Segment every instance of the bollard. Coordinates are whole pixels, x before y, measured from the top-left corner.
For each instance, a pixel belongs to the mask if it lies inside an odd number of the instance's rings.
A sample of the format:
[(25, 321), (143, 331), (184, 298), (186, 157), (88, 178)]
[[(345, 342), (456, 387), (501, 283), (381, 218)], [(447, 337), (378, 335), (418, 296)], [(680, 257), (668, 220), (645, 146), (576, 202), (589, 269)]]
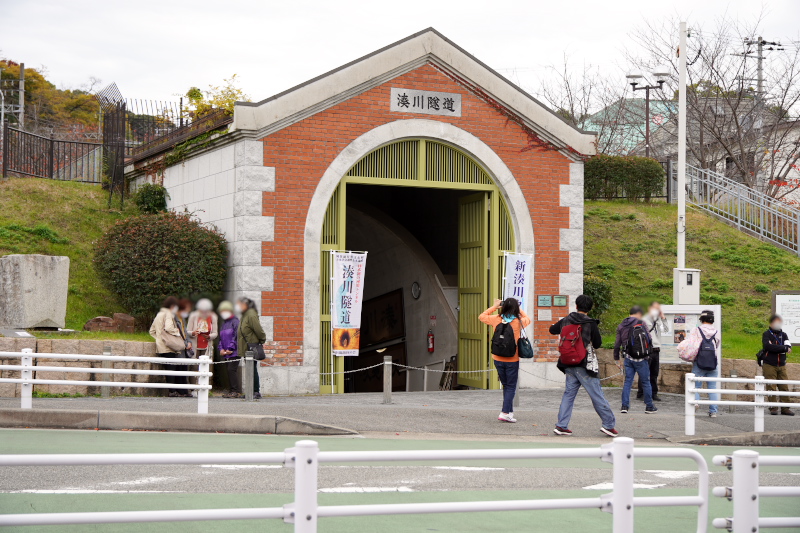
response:
[[(21, 390), (21, 409), (32, 409), (32, 400), (33, 384), (29, 382), (27, 383), (22, 383)], [(29, 367), (32, 369), (33, 365), (33, 355), (32, 357), (33, 349), (22, 349), (23, 353), (28, 354), (21, 357), (21, 365), (25, 367)], [(22, 379), (33, 380), (33, 370), (22, 370), (20, 376)]]
[(295, 533), (317, 533), (318, 497), (318, 455), (319, 449), (317, 441), (305, 440), (296, 442), (294, 450), (295, 486), (295, 495), (293, 507), (293, 511), (290, 516), (293, 520)]
[(764, 409), (765, 396), (763, 393), (765, 390), (765, 384), (763, 383), (764, 377), (762, 376), (755, 376), (756, 382), (754, 386), (756, 392), (762, 392), (762, 394), (756, 394), (754, 401), (756, 405), (754, 408), (755, 421), (754, 419), (754, 432), (764, 432)]
[[(100, 389), (101, 398), (105, 398), (106, 399), (110, 398), (110, 386), (101, 386)], [(109, 346), (104, 346), (103, 351), (103, 356), (112, 356), (112, 348)], [(104, 369), (112, 368), (112, 361), (102, 361), (100, 366)], [(112, 381), (113, 374), (102, 374), (100, 380), (103, 381)], [(131, 375), (131, 381), (133, 378)]]
[(384, 356), (383, 391), (383, 404), (392, 404), (392, 356)]
[[(202, 389), (198, 389), (197, 393), (198, 401), (198, 414), (208, 414), (208, 405), (209, 389), (204, 388)], [(208, 355), (199, 356), (200, 365), (199, 363), (199, 371), (208, 373), (210, 368), (210, 359)], [(198, 385), (205, 386), (209, 385), (209, 375), (198, 377)]]
[[(731, 369), (729, 376), (731, 378), (737, 378), (738, 374), (736, 370), (735, 369)], [(731, 413), (735, 413), (737, 407), (733, 405), (729, 405), (731, 406), (728, 406), (728, 412)], [(724, 389), (728, 389), (728, 383), (724, 383), (723, 386)], [(738, 396), (733, 398), (738, 400)]]
[(690, 403), (694, 398), (694, 393), (690, 391), (694, 388), (694, 380), (695, 376), (692, 372), (685, 375), (685, 435), (690, 436), (695, 435), (695, 410), (694, 405)]
[(613, 488), (612, 497), (613, 531), (617, 533), (634, 533), (634, 491), (633, 487), (634, 479), (634, 439), (626, 437), (617, 437), (612, 441), (613, 463)]
[(759, 512), (759, 501), (758, 497), (759, 485), (759, 453), (749, 450), (738, 450), (733, 453), (732, 460), (732, 468), (733, 480), (732, 491), (733, 513), (733, 533), (758, 532)]
[(254, 401), (254, 378), (253, 374), (254, 368), (253, 361), (254, 354), (252, 350), (247, 350), (244, 360), (244, 378), (243, 391), (246, 401)]

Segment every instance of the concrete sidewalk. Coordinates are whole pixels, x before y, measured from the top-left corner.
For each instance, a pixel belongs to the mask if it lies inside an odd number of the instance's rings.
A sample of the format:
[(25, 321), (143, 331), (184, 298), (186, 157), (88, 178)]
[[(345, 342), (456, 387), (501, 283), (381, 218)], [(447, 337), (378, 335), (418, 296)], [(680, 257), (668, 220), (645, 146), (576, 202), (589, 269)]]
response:
[[(520, 390), (520, 406), (515, 411), (518, 424), (499, 423), (497, 417), (501, 401), (501, 391), (463, 391), (394, 393), (392, 405), (382, 405), (382, 394), (354, 394), (294, 397), (268, 397), (256, 402), (218, 398), (210, 398), (209, 413), (218, 414), (274, 415), (355, 430), (361, 433), (375, 432), (401, 434), (447, 434), (455, 436), (525, 436), (560, 438), (552, 434), (562, 394), (559, 390)], [(621, 389), (607, 387), (605, 394), (617, 416), (617, 427), (621, 435), (642, 439), (682, 438), (684, 425), (684, 399), (682, 395), (662, 394), (663, 401), (657, 403), (659, 413), (645, 415), (642, 401), (632, 400), (632, 411), (627, 414), (619, 414)], [(111, 399), (79, 398), (33, 399), (34, 409), (54, 409), (189, 413), (197, 411), (196, 399), (159, 397), (117, 397)], [(697, 436), (721, 436), (753, 431), (753, 411), (749, 408), (740, 408), (734, 413), (728, 413), (724, 407), (718, 418), (710, 419), (702, 409), (697, 415)], [(600, 422), (587, 395), (582, 391), (577, 398), (570, 428), (576, 437), (600, 438)], [(800, 417), (766, 415), (766, 431), (800, 431)], [(19, 408), (19, 398), (1, 398), (0, 408)]]

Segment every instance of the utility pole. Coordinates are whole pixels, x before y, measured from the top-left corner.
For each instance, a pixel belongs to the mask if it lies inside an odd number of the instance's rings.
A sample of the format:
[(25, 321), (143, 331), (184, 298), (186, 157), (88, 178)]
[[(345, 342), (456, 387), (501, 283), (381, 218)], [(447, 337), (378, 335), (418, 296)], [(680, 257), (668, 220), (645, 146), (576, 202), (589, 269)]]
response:
[(686, 158), (687, 136), (687, 96), (686, 92), (687, 70), (687, 22), (681, 22), (679, 32), (679, 60), (678, 64), (679, 76), (678, 90), (679, 94), (678, 139), (678, 167), (677, 190), (678, 217), (677, 226), (677, 269), (686, 269), (685, 250), (686, 212)]
[(24, 119), (25, 111), (24, 107), (25, 85), (25, 70), (24, 63), (20, 63), (19, 93), (19, 113), (18, 118), (19, 126), (20, 130), (24, 130)]

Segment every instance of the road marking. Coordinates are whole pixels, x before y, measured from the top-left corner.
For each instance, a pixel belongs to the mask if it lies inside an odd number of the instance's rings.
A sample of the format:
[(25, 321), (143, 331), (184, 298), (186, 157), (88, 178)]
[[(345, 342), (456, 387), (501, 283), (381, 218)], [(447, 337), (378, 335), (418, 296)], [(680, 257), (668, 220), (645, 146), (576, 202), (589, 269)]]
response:
[(150, 484), (168, 481), (173, 481), (179, 479), (174, 477), (150, 477), (128, 481), (111, 482), (107, 484), (113, 485), (117, 485), (130, 486)]
[(433, 469), (448, 470), (471, 471), (504, 471), (506, 468), (490, 467), (481, 467), (459, 466), (434, 466)]
[(285, 467), (282, 465), (238, 465), (216, 464), (205, 464), (199, 466), (202, 468), (216, 468), (228, 470), (255, 469), (280, 469)]
[[(583, 489), (590, 490), (613, 490), (614, 486), (612, 482), (605, 482), (593, 485), (582, 487)], [(666, 486), (666, 484), (640, 484), (634, 483), (633, 486), (634, 489), (653, 489), (661, 487)]]
[(699, 474), (698, 471), (686, 471), (664, 470), (643, 470), (645, 472), (653, 474), (657, 477), (665, 479), (671, 479), (675, 480), (688, 478)]
[(139, 490), (117, 490), (95, 489), (68, 489), (55, 489), (43, 490), (31, 489), (11, 491), (0, 491), (0, 493), (15, 494), (31, 493), (32, 494), (121, 494), (144, 493), (182, 493), (182, 491), (161, 491)]
[(327, 493), (375, 493), (398, 492), (414, 492), (414, 490), (409, 487), (402, 486), (398, 487), (364, 487), (346, 486), (344, 487), (324, 488), (319, 490), (318, 492)]

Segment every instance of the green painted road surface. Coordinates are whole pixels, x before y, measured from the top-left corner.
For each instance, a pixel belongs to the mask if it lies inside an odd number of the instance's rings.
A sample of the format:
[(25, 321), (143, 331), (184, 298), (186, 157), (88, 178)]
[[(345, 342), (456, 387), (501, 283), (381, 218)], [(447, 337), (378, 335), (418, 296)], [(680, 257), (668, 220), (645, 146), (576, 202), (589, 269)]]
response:
[[(275, 507), (291, 502), (293, 471), (288, 469), (205, 465), (102, 467), (0, 467), (0, 513)], [(327, 505), (593, 497), (610, 492), (611, 465), (597, 460), (448, 461), (357, 465), (323, 465), (320, 470), (320, 505)], [(47, 430), (0, 430), (0, 453), (126, 453), (282, 451), (301, 438), (251, 435)], [(433, 531), (484, 532), (507, 531), (611, 531), (611, 515), (592, 509), (582, 510), (477, 513), (320, 519), (319, 532), (420, 532)], [(292, 526), (277, 520), (257, 521), (126, 524), (3, 528), (15, 532), (143, 532), (292, 531)], [(544, 448), (555, 444), (498, 441), (430, 440), (327, 437), (317, 439), (323, 451), (429, 449)], [(635, 492), (641, 496), (694, 494), (697, 481), (693, 462), (687, 459), (639, 459), (634, 482), (643, 487)], [(674, 533), (695, 530), (696, 512), (693, 508), (640, 508), (636, 510), (637, 531)], [(762, 516), (800, 516), (800, 500), (788, 498), (763, 498)], [(800, 468), (762, 468), (761, 484), (800, 486)], [(731, 502), (710, 497), (710, 517), (731, 516)], [(731, 484), (730, 471), (711, 465), (710, 487)], [(712, 455), (732, 453), (733, 447), (696, 447), (710, 464)], [(774, 455), (800, 455), (798, 448), (761, 448), (760, 453)], [(559, 447), (586, 447), (566, 440), (558, 441)]]

